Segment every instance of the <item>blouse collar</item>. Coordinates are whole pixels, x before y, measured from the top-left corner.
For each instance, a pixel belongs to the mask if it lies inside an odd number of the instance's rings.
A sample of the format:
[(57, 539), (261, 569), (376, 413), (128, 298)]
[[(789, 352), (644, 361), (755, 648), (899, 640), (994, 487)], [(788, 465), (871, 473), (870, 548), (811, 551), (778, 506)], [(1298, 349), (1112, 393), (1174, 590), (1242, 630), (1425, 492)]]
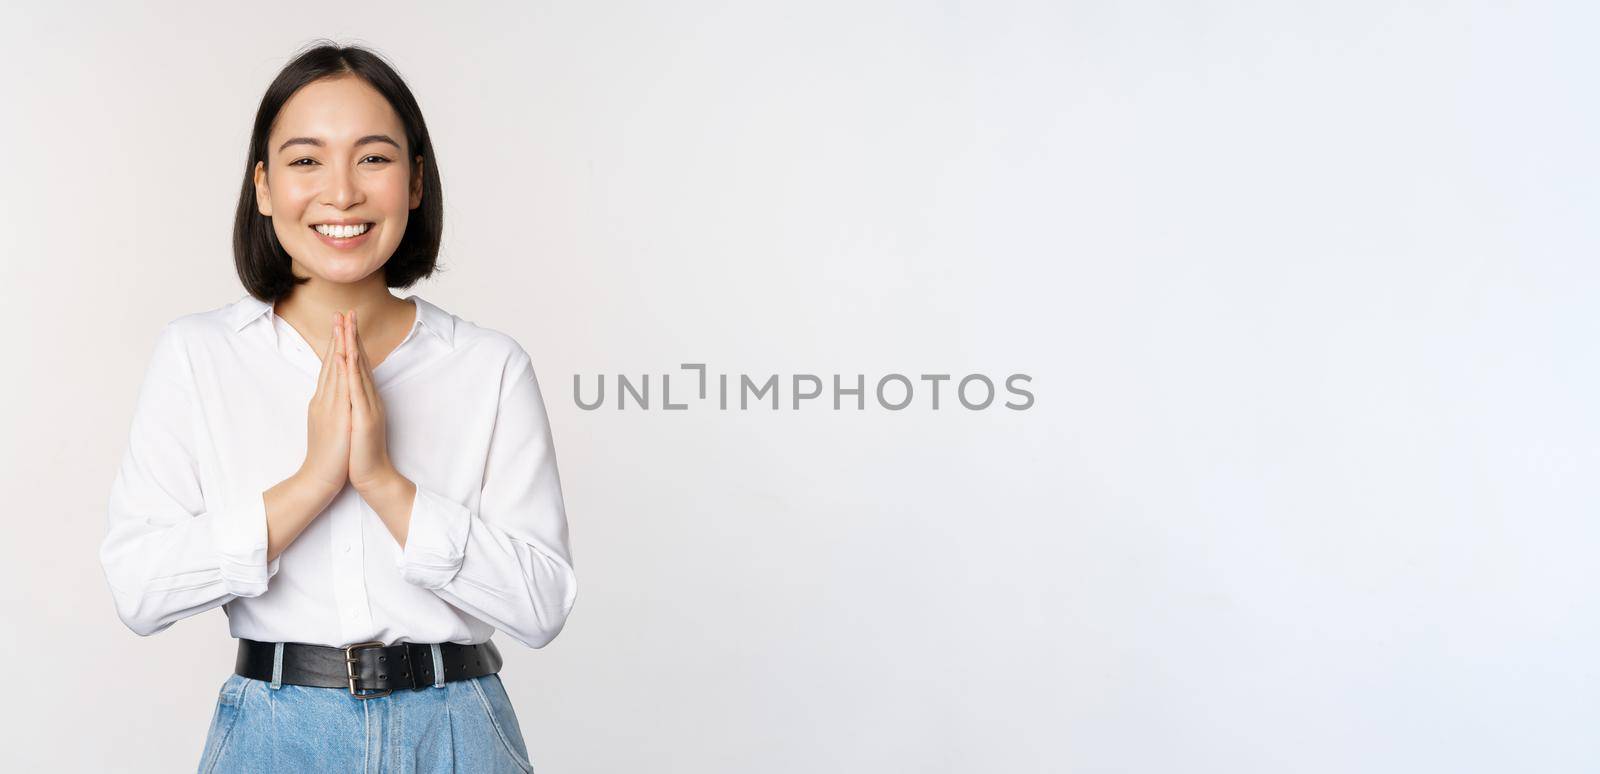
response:
[[(419, 295), (414, 294), (407, 297), (408, 302), (414, 298), (418, 311), (418, 322), (427, 330), (448, 345), (453, 345), (454, 319), (451, 314), (427, 301)], [(247, 294), (235, 302), (229, 312), (228, 320), (233, 331), (241, 331), (249, 324), (268, 315), (273, 308), (272, 303), (255, 298), (253, 295)]]

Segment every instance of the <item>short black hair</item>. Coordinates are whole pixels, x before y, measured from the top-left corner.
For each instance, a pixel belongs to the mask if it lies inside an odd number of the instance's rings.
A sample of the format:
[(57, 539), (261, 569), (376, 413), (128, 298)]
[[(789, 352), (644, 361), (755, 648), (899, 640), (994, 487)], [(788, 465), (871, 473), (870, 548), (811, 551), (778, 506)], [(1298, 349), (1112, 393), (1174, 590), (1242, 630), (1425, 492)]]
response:
[(270, 217), (259, 214), (254, 177), (257, 162), (268, 162), (268, 138), (281, 108), (301, 88), (320, 79), (352, 75), (362, 79), (385, 97), (404, 125), (409, 148), (408, 167), (414, 171), (416, 156), (424, 157), (421, 205), (412, 211), (400, 244), (383, 268), (388, 287), (405, 289), (435, 272), (443, 227), (443, 210), (440, 172), (426, 124), (416, 99), (396, 70), (381, 54), (357, 45), (342, 45), (326, 40), (314, 41), (283, 68), (266, 90), (256, 114), (233, 231), (233, 248), (237, 273), (248, 292), (260, 300), (275, 302), (288, 296), (299, 285), (310, 279), (294, 277), (290, 257), (277, 240)]

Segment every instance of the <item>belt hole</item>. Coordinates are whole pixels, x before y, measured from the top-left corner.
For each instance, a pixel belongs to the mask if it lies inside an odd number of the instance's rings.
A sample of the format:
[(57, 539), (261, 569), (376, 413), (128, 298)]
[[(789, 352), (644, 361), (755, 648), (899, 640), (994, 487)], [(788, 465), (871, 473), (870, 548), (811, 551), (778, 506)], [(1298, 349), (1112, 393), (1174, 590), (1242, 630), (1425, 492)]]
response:
[(403, 672), (402, 676), (404, 677), (408, 677), (409, 675), (409, 671), (405, 671), (407, 672)]
[(386, 660), (386, 656), (380, 656), (380, 662), (385, 662)]
[(382, 679), (386, 679), (386, 675), (382, 673), (380, 673), (379, 678)]

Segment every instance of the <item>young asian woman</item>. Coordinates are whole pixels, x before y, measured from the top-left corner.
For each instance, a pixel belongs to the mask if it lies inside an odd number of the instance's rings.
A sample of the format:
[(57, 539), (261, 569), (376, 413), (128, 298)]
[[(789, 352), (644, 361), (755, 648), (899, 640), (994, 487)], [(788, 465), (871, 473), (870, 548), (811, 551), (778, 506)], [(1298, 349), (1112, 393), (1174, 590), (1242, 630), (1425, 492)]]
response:
[(234, 672), (224, 680), (201, 755), (199, 771), (532, 771), (528, 748), (499, 672), (503, 659), (490, 637), (496, 630), (531, 648), (541, 648), (562, 632), (578, 591), (551, 429), (530, 355), (509, 335), (461, 318), (414, 294), (398, 299), (389, 289), (409, 287), (434, 272), (444, 218), (437, 160), (418, 102), (393, 67), (371, 50), (327, 43), (302, 51), (272, 81), (257, 111), (234, 228), (235, 267), (248, 294), (224, 306), (175, 318), (159, 332), (137, 401), (128, 445), (109, 499), (109, 530), (99, 553), (120, 619), (138, 635), (153, 635), (184, 618), (221, 606), (238, 645)]

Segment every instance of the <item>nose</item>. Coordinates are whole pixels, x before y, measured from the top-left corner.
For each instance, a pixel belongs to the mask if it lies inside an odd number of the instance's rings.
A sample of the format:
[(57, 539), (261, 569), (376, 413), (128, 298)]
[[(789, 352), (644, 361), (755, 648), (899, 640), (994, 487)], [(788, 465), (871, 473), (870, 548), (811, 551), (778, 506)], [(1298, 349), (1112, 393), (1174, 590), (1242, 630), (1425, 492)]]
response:
[(361, 203), (364, 199), (354, 172), (340, 165), (333, 165), (333, 170), (323, 197), (325, 204), (342, 210)]

